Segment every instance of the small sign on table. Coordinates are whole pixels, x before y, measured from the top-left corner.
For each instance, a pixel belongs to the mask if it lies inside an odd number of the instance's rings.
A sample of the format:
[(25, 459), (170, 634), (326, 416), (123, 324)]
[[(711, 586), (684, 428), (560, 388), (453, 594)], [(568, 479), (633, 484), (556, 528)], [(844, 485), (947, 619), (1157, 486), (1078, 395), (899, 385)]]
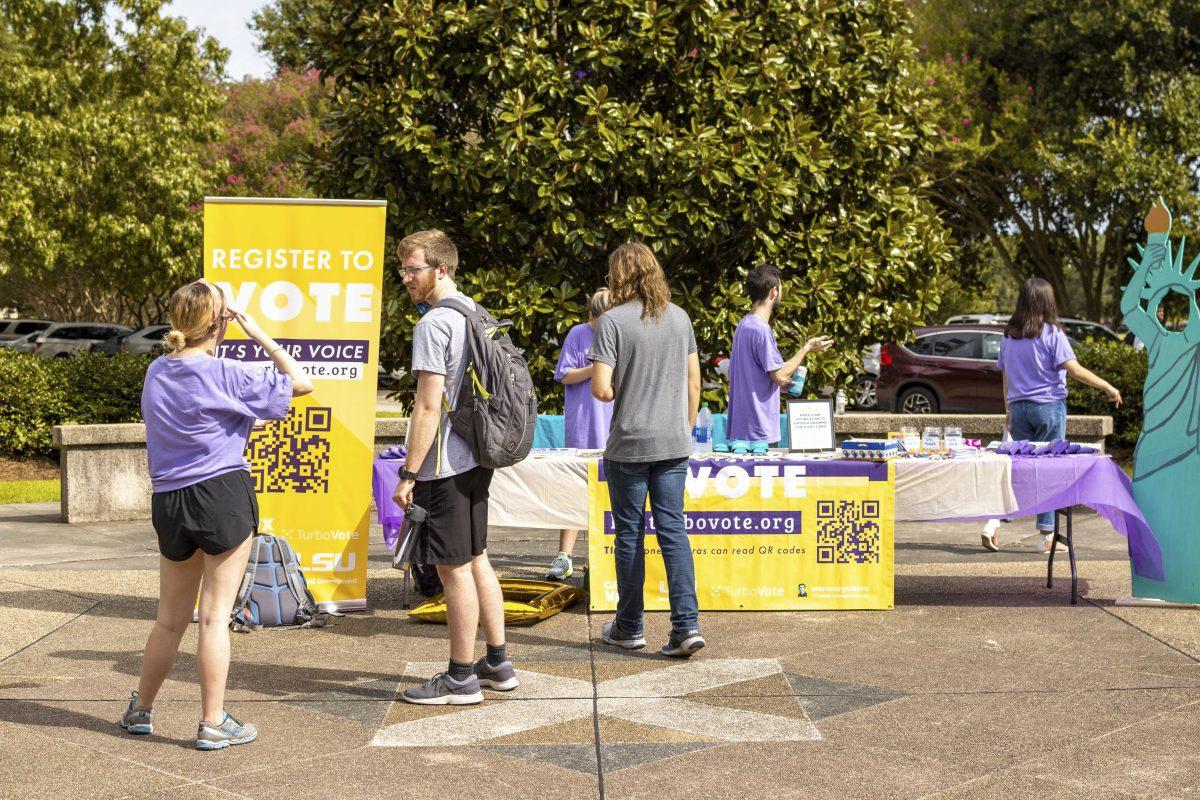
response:
[(836, 446), (836, 436), (834, 426), (834, 400), (813, 400), (788, 398), (787, 403), (787, 416), (789, 435), (789, 452), (833, 451)]

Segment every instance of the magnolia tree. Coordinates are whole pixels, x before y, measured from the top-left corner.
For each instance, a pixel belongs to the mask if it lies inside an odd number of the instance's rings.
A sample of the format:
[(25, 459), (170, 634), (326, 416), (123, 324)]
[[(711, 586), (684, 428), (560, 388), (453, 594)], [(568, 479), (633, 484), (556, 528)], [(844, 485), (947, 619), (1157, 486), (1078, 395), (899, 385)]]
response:
[[(843, 347), (816, 365), (819, 379), (847, 378), (858, 369), (858, 345), (905, 334), (938, 304), (938, 273), (950, 257), (946, 233), (921, 191), (925, 178), (919, 167), (933, 136), (909, 38), (907, 9), (903, 0), (768, 0), (751, 4), (543, 0), (432, 4), (405, 0), (324, 3), (320, 15), (306, 14), (303, 4), (281, 1), (256, 17), (263, 44), (293, 65), (312, 65), (335, 84), (326, 140), (310, 175), (325, 196), (385, 198), (391, 236), (433, 225), (447, 230), (460, 245), (460, 282), (497, 314), (512, 317), (545, 397), (557, 391), (550, 376), (564, 330), (585, 319), (584, 295), (602, 285), (607, 252), (627, 239), (645, 240), (660, 255), (679, 302), (692, 316), (704, 356), (726, 353), (735, 323), (748, 308), (739, 283), (746, 269), (760, 262), (776, 262), (786, 275), (780, 341), (787, 350), (818, 330), (834, 336)], [(414, 317), (392, 270), (383, 353), (403, 364)]]

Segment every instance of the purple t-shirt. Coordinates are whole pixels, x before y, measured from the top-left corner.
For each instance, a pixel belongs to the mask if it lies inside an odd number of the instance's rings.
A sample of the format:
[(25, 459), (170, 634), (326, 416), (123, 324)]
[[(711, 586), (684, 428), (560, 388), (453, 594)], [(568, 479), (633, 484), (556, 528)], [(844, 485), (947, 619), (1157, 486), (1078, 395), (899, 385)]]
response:
[(1042, 332), (1037, 338), (1013, 339), (1005, 336), (1001, 342), (997, 365), (1005, 374), (1007, 382), (1007, 402), (1030, 401), (1043, 404), (1063, 400), (1067, 397), (1066, 373), (1062, 366), (1076, 357), (1067, 336), (1059, 327), (1044, 325)]
[(287, 416), (292, 398), (292, 378), (270, 368), (242, 363), (228, 359), (200, 355), (181, 358), (160, 356), (148, 368), (142, 393), (141, 409), (146, 428), (148, 465), (154, 492), (172, 491), (239, 469), (250, 470), (243, 454), (255, 419), (281, 419)]
[(774, 335), (770, 328), (760, 317), (752, 313), (743, 317), (735, 331), (730, 358), (728, 416), (728, 439), (772, 443), (780, 440), (780, 388), (771, 375), (785, 363), (778, 349)]
[[(604, 449), (608, 438), (613, 408), (613, 403), (596, 400), (591, 393), (591, 379), (565, 386), (565, 447), (585, 449)], [(594, 330), (586, 323), (572, 327), (564, 341), (555, 372), (555, 380), (561, 381), (569, 370), (591, 366), (592, 362), (586, 357), (594, 337)]]

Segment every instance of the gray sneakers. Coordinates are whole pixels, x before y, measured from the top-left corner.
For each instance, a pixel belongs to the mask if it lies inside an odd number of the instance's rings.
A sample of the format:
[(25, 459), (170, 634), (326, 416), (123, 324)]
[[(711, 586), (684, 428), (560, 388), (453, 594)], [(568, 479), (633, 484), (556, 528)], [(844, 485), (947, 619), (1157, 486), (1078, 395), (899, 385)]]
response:
[(485, 656), (474, 664), (474, 673), (481, 687), (498, 691), (511, 691), (519, 686), (519, 681), (515, 675), (515, 670), (511, 661), (505, 661), (495, 666), (490, 665)]
[(687, 658), (705, 646), (705, 641), (698, 630), (678, 631), (672, 630), (667, 643), (661, 649), (662, 654), (672, 657), (681, 658)]
[(196, 744), (197, 749), (206, 751), (219, 750), (253, 741), (257, 736), (257, 731), (253, 725), (241, 722), (234, 718), (227, 712), (223, 712), (225, 717), (218, 727), (202, 720), (199, 725)]
[(480, 687), (481, 683), (474, 673), (467, 680), (460, 682), (443, 672), (434, 676), (423, 684), (405, 689), (400, 697), (406, 702), (425, 705), (467, 705), (480, 703), (484, 698)]
[(628, 650), (640, 649), (646, 646), (646, 640), (642, 634), (633, 635), (627, 634), (616, 625), (615, 620), (604, 622), (602, 629), (602, 641)]
[(546, 578), (547, 580), (556, 581), (562, 581), (570, 577), (573, 573), (573, 565), (571, 557), (567, 553), (560, 552), (553, 560)]
[(136, 704), (138, 695), (138, 691), (132, 691), (129, 705), (118, 724), (130, 733), (138, 735), (147, 735), (153, 733), (153, 708), (137, 708)]

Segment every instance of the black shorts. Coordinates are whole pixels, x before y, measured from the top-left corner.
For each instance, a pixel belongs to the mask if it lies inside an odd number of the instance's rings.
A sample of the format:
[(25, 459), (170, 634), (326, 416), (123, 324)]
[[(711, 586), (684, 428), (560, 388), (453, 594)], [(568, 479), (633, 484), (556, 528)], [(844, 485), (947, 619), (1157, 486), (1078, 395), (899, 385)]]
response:
[(158, 537), (161, 555), (172, 561), (186, 561), (199, 549), (212, 556), (220, 555), (239, 546), (258, 528), (259, 508), (249, 472), (239, 469), (175, 490), (154, 493), (152, 499), (152, 522)]
[(427, 511), (428, 515), (421, 535), (415, 544), (412, 557), (413, 562), (440, 565), (459, 565), (468, 563), (487, 549), (487, 537), (489, 489), (492, 478), (493, 470), (476, 467), (466, 472), (443, 479), (418, 481), (413, 492), (413, 502)]

